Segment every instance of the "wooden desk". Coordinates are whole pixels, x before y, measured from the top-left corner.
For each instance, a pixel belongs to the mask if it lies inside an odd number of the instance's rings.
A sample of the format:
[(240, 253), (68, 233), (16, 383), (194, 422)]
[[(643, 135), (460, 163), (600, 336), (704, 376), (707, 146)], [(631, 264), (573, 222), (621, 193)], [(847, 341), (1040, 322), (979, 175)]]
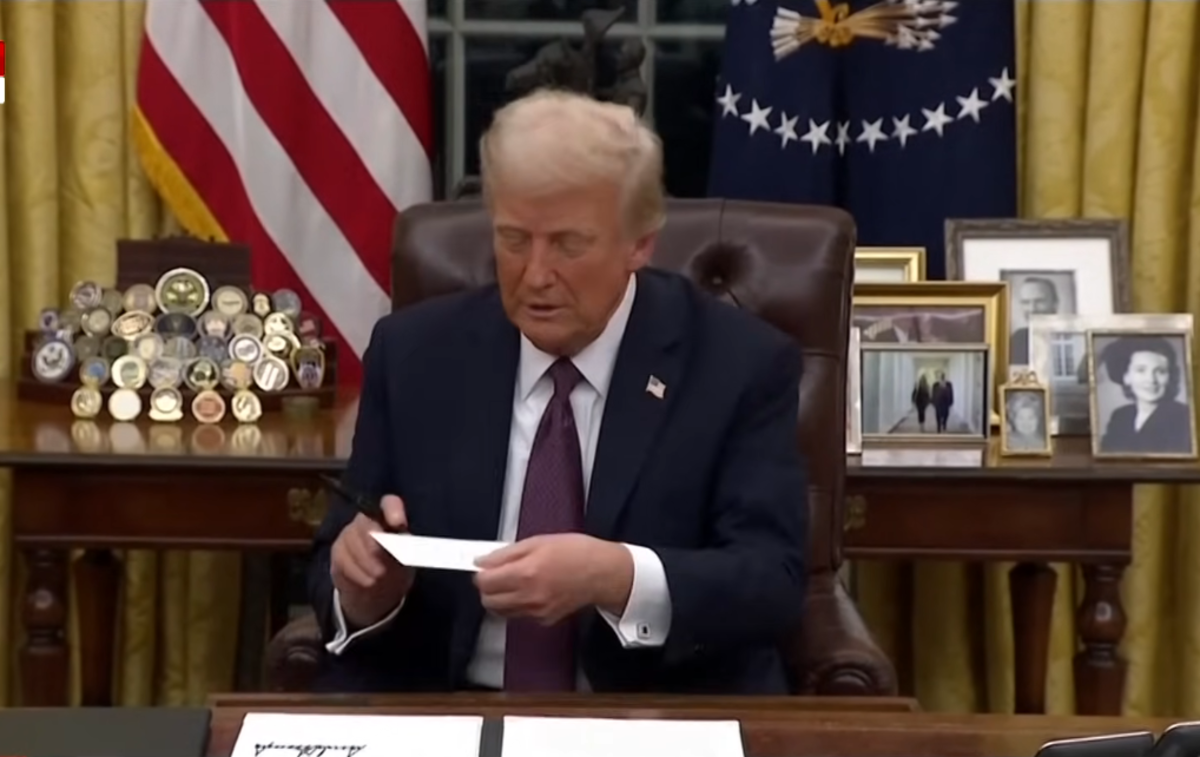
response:
[[(76, 421), (64, 407), (14, 402), (11, 387), (0, 386), (0, 466), (13, 468), (13, 536), (29, 565), (21, 618), (28, 636), (20, 655), (24, 704), (50, 707), (66, 703), (68, 672), (66, 625), (67, 550), (81, 546), (90, 550), (73, 568), (79, 584), (83, 702), (97, 706), (109, 703), (119, 568), (107, 550), (127, 547), (305, 550), (323, 511), (315, 474), (338, 472), (349, 452), (357, 406), (354, 396), (340, 397), (336, 409), (307, 422), (266, 415), (257, 426), (92, 422)], [(1118, 713), (1125, 669), (1116, 652), (1125, 625), (1116, 585), (1130, 558), (1134, 482), (1184, 483), (1200, 480), (1200, 466), (1192, 464), (1128, 465), (1092, 462), (1081, 447), (1067, 443), (1051, 461), (988, 462), (970, 467), (865, 465), (853, 458), (848, 469), (847, 550), (851, 557), (910, 559), (1014, 560), (1022, 563), (1013, 574), (1017, 660), (1017, 700), (1020, 711), (1041, 712), (1054, 578), (1045, 563), (1058, 560), (1084, 563), (1089, 585), (1079, 624), (1085, 646), (1076, 668), (1080, 712)]]
[(832, 710), (805, 698), (715, 698), (696, 701), (658, 698), (579, 697), (533, 700), (505, 695), (459, 695), (438, 698), (418, 697), (359, 698), (351, 705), (346, 698), (296, 698), (311, 703), (287, 706), (275, 699), (219, 697), (214, 700), (209, 756), (226, 757), (232, 752), (244, 715), (251, 711), (398, 714), (520, 715), (649, 718), (741, 719), (748, 749), (747, 757), (1032, 757), (1040, 745), (1055, 738), (1096, 735), (1140, 729), (1162, 732), (1170, 720), (1103, 717), (1064, 717), (988, 715), (950, 715), (887, 711)]

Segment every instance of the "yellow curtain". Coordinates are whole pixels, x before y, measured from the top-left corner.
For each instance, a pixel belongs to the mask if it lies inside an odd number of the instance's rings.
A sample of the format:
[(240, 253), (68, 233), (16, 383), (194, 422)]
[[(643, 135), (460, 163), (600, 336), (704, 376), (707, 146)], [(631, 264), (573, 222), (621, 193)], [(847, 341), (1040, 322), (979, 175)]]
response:
[[(1123, 217), (1131, 220), (1134, 309), (1147, 312), (1189, 312), (1200, 315), (1200, 3), (1168, 0), (1025, 1), (1018, 6), (1021, 210), (1026, 217)], [(860, 598), (869, 622), (911, 678), (926, 709), (1011, 711), (1013, 707), (1013, 656), (1006, 566), (989, 567), (982, 577), (960, 564), (916, 564), (902, 581), (905, 568), (869, 562), (859, 569)], [(1134, 559), (1123, 584), (1123, 599), (1129, 622), (1122, 651), (1129, 663), (1124, 710), (1135, 715), (1200, 716), (1200, 493), (1195, 487), (1143, 487), (1136, 493)], [(1073, 611), (1082, 597), (1082, 579), (1059, 565), (1046, 695), (1048, 711), (1059, 715), (1074, 712), (1072, 658), (1076, 650)], [(897, 595), (912, 594), (906, 607), (897, 606)]]
[[(115, 282), (115, 240), (122, 237), (145, 238), (173, 228), (136, 162), (128, 132), (144, 9), (140, 1), (34, 2), (0, 2), (0, 39), (6, 40), (6, 103), (0, 107), (0, 320), (0, 381), (17, 375), (21, 332), (36, 325), (39, 309), (64, 302), (72, 285), (81, 279)], [(208, 692), (232, 688), (240, 560), (234, 554), (192, 553), (155, 554), (137, 551), (125, 554), (115, 702), (126, 705), (200, 703)], [(19, 561), (8, 547), (0, 549), (0, 584), (13, 590), (0, 593), (0, 648), (13, 650), (13, 656), (0, 655), (0, 704), (20, 704), (16, 680), (20, 595)], [(0, 477), (0, 544), (11, 545), (9, 476)], [(78, 658), (73, 659), (73, 700), (78, 698)], [(79, 631), (72, 620), (72, 641)]]

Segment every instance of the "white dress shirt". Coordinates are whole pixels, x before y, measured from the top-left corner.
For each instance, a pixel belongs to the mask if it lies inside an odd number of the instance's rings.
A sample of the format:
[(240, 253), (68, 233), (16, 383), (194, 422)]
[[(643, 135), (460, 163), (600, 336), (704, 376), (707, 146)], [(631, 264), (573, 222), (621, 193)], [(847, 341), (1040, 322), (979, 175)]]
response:
[[(555, 390), (547, 371), (557, 358), (538, 349), (522, 334), (498, 537), (498, 541), (516, 541), (525, 474), (538, 426)], [(606, 400), (618, 352), (636, 296), (636, 276), (631, 276), (624, 298), (599, 337), (571, 359), (583, 377), (570, 396), (581, 447), (585, 497), (589, 488)], [(659, 647), (665, 643), (671, 626), (672, 608), (664, 569), (658, 556), (646, 547), (626, 544), (634, 566), (632, 588), (624, 613), (618, 617), (597, 608), (625, 648)], [(502, 690), (507, 621), (488, 612), (482, 624), (474, 655), (468, 665), (467, 678), (472, 684)], [(403, 607), (403, 602), (379, 623), (349, 634), (335, 589), (334, 606), (336, 636), (326, 647), (333, 654), (339, 654), (358, 638), (378, 630), (393, 620)], [(580, 689), (587, 689), (587, 682), (580, 678)]]

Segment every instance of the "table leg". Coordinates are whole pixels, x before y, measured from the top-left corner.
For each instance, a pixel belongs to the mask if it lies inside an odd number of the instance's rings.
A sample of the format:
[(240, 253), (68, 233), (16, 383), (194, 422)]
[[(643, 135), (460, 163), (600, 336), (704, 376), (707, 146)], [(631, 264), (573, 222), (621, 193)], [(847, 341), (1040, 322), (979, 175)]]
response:
[(1056, 583), (1056, 573), (1046, 564), (1020, 563), (1010, 571), (1010, 594), (1012, 609), (1015, 666), (1014, 675), (1015, 711), (1019, 714), (1041, 714), (1045, 712), (1045, 695), (1052, 614)]
[(116, 649), (116, 633), (118, 622), (119, 591), (122, 567), (111, 550), (88, 550), (73, 564), (79, 629), (79, 652), (81, 664), (81, 705), (86, 706), (109, 706), (113, 704)]
[(69, 668), (69, 652), (66, 639), (67, 605), (67, 551), (58, 549), (28, 549), (24, 552), (28, 571), (22, 617), (26, 634), (25, 642), (20, 654), (20, 668), (22, 704), (28, 707), (66, 706), (68, 702)]
[(1119, 587), (1125, 566), (1114, 564), (1084, 565), (1085, 593), (1076, 618), (1082, 649), (1075, 657), (1074, 666), (1077, 712), (1082, 715), (1119, 715), (1121, 711), (1126, 664), (1119, 656), (1118, 649), (1126, 627), (1126, 616), (1120, 600)]

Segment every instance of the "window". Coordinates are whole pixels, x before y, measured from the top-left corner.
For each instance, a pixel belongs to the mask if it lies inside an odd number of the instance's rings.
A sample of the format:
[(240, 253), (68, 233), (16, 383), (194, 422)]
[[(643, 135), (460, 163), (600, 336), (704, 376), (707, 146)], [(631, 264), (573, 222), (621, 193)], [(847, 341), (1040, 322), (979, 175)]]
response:
[(505, 102), (504, 82), (507, 71), (529, 60), (540, 47), (563, 37), (578, 42), (581, 34), (580, 14), (590, 8), (624, 8), (625, 14), (609, 33), (607, 40), (641, 37), (647, 49), (642, 71), (650, 94), (646, 117), (661, 135), (664, 144), (667, 191), (677, 197), (705, 196), (716, 80), (719, 69), (724, 16), (729, 0), (429, 0), (429, 32), (437, 143), (434, 161), (436, 197), (444, 197), (463, 177), (478, 172), (477, 142), (496, 108)]
[(1050, 344), (1053, 376), (1053, 380), (1076, 380), (1083, 351), (1076, 343), (1083, 338), (1079, 335), (1068, 333), (1053, 333), (1051, 337)]

